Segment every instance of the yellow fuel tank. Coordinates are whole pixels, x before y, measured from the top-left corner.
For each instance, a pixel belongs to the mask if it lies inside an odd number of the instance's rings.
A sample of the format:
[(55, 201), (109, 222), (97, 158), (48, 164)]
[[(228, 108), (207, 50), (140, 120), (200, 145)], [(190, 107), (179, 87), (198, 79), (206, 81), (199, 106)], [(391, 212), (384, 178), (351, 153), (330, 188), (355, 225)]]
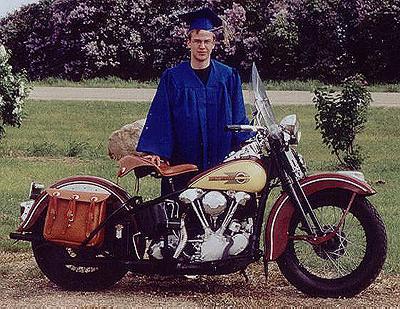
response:
[(229, 190), (251, 192), (253, 193), (261, 191), (264, 187), (266, 183), (267, 177), (265, 170), (260, 164), (253, 160), (245, 159), (236, 160), (227, 162), (213, 168), (199, 175), (193, 179), (188, 187), (195, 188), (221, 190)]

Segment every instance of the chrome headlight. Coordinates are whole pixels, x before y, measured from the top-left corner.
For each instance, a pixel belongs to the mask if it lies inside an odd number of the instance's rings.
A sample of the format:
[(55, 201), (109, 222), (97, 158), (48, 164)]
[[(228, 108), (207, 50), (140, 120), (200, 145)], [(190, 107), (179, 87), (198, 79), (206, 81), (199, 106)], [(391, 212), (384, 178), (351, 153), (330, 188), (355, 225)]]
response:
[(297, 115), (293, 114), (285, 117), (284, 117), (280, 123), (280, 125), (286, 133), (287, 132), (290, 136), (289, 144), (298, 144), (300, 140), (301, 136), (300, 125), (299, 121), (297, 119)]

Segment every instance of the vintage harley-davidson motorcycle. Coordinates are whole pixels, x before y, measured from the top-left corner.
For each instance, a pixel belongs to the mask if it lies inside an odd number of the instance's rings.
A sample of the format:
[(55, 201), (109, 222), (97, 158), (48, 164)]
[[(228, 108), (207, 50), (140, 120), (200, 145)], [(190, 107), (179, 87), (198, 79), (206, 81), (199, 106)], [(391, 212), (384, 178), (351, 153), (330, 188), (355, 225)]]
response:
[[(257, 70), (253, 64), (252, 85), (255, 98), (252, 125), (231, 125), (227, 129), (235, 131), (253, 131), (253, 136), (240, 149), (228, 155), (220, 165), (194, 176), (185, 188), (149, 201), (142, 201), (141, 196), (132, 196), (120, 186), (103, 178), (88, 176), (69, 177), (52, 184), (46, 189), (34, 182), (31, 187), (30, 200), (21, 204), (21, 223), (17, 231), (9, 236), (13, 239), (30, 241), (37, 264), (48, 278), (63, 289), (92, 290), (107, 288), (117, 282), (129, 271), (139, 274), (180, 275), (215, 275), (244, 271), (248, 265), (262, 258), (266, 269), (269, 262), (276, 261), (281, 271), (290, 283), (306, 294), (321, 297), (350, 297), (366, 289), (379, 274), (386, 258), (387, 238), (384, 225), (376, 210), (366, 197), (376, 193), (364, 180), (362, 173), (323, 173), (307, 176), (304, 161), (295, 150), (300, 138), (299, 124), (295, 115), (286, 116), (278, 125)], [(120, 160), (119, 177), (132, 173), (139, 177), (150, 175), (170, 179), (174, 176), (195, 173), (198, 167), (188, 164), (173, 166), (162, 164), (158, 167), (142, 157), (128, 156)], [(270, 191), (276, 187), (281, 187), (281, 194), (266, 213), (266, 204)]]

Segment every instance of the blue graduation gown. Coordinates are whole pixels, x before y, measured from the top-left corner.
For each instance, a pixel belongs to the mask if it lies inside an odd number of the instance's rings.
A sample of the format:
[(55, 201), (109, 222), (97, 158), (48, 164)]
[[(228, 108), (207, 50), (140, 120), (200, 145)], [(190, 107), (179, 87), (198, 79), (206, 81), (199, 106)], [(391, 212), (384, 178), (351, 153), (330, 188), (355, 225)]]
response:
[(233, 133), (225, 130), (225, 126), (229, 124), (248, 124), (244, 104), (240, 78), (237, 71), (215, 60), (211, 60), (211, 68), (208, 81), (205, 86), (192, 69), (188, 61), (184, 62), (173, 68), (166, 70), (162, 75), (157, 91), (150, 108), (145, 125), (138, 144), (137, 151), (155, 154), (168, 160), (173, 164), (191, 163), (197, 165), (201, 171), (219, 164), (229, 152), (239, 146), (239, 144), (250, 136), (244, 133)]

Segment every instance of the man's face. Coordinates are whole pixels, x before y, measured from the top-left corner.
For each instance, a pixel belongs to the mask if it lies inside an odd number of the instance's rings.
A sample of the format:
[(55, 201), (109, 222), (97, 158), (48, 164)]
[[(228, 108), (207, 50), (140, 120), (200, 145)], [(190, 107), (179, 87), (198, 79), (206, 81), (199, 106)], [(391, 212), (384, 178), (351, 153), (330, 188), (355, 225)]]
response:
[(215, 45), (215, 35), (211, 32), (203, 30), (196, 31), (196, 30), (191, 33), (191, 37), (188, 41), (188, 46), (191, 51), (191, 58), (201, 62), (205, 61), (211, 57), (211, 53)]

